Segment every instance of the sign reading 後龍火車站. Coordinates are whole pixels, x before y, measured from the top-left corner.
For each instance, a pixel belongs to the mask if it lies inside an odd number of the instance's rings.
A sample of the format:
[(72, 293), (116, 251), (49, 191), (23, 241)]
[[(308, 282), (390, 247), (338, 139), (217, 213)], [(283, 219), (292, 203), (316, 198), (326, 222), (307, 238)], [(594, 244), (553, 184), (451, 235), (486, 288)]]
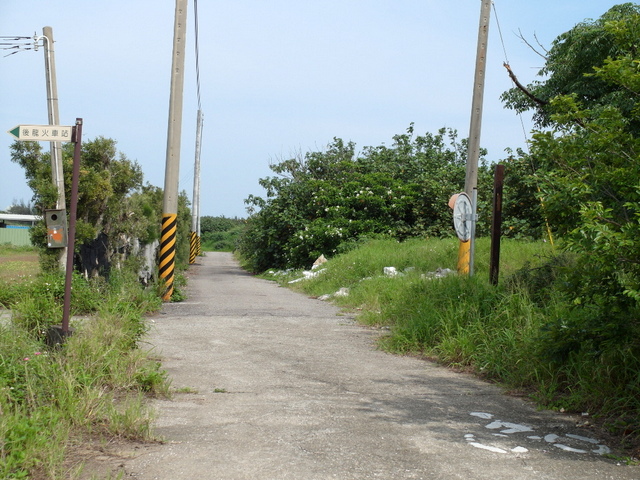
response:
[(66, 142), (71, 142), (73, 135), (73, 126), (45, 125), (18, 125), (7, 132), (19, 141), (43, 141)]

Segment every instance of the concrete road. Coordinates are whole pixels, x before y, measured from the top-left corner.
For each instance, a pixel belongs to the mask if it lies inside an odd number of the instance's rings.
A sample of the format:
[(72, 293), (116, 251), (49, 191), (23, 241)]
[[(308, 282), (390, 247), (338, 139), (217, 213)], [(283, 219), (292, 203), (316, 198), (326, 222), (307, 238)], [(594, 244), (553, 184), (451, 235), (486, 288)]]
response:
[(579, 426), (582, 419), (537, 410), (525, 401), (504, 395), (498, 387), (418, 359), (390, 355), (376, 349), (377, 331), (361, 327), (330, 304), (311, 299), (242, 272), (228, 253), (209, 253), (191, 268), (187, 302), (167, 305), (156, 315), (150, 341), (160, 354), (178, 392), (172, 400), (157, 400), (158, 416), (155, 432), (167, 441), (124, 463), (125, 478), (148, 480), (207, 479), (235, 480), (416, 479), (640, 479), (640, 467), (626, 467), (602, 455), (609, 447), (590, 430)]

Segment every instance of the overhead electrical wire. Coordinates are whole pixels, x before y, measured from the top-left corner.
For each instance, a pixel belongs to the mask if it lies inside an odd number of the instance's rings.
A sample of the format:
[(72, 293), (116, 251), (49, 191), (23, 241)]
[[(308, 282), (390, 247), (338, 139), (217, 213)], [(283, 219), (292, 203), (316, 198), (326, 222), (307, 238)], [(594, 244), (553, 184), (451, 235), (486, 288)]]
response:
[[(496, 8), (495, 2), (492, 2), (493, 9), (499, 34), (503, 51), (504, 57), (504, 62), (505, 66), (509, 66), (510, 64), (502, 31)], [(518, 116), (520, 120), (522, 130), (526, 145), (529, 146), (529, 140), (524, 123), (521, 111), (520, 113), (519, 111)]]
[(42, 45), (37, 44), (41, 37), (34, 35), (33, 37), (19, 36), (0, 36), (0, 50), (11, 51), (3, 56), (7, 57), (23, 51), (36, 50)]
[[(537, 180), (535, 169), (532, 162), (530, 164), (534, 178), (536, 176), (536, 188), (540, 197), (540, 202), (545, 222), (548, 237), (551, 245), (554, 246), (554, 239), (548, 219), (545, 212), (545, 206), (540, 186)], [(509, 66), (509, 61), (506, 48), (505, 43), (497, 13), (495, 2), (492, 2), (496, 24), (498, 29), (505, 58), (504, 62), (505, 66)], [(522, 114), (520, 111), (518, 114), (522, 128), (524, 138), (528, 150), (530, 142), (524, 123)], [(512, 82), (515, 83), (512, 78)]]
[[(201, 112), (202, 108), (201, 95), (200, 71), (199, 62), (199, 28), (198, 5), (197, 0), (193, 0), (194, 10), (194, 39), (196, 82), (196, 90), (198, 115), (202, 115)], [(181, 176), (180, 181), (180, 185), (191, 184), (193, 181), (195, 172), (191, 169)]]

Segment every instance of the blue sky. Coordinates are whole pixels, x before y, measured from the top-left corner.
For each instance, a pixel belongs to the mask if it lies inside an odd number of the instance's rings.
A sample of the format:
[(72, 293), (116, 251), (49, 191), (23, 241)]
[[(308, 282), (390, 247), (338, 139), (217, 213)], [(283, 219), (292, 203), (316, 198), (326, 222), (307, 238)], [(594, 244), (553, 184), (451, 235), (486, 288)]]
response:
[[(243, 200), (251, 194), (262, 195), (257, 179), (270, 175), (269, 164), (311, 150), (322, 150), (335, 136), (356, 143), (358, 149), (389, 143), (413, 122), (416, 134), (435, 132), (443, 126), (458, 130), (460, 137), (468, 137), (480, 0), (200, 0), (198, 7), (201, 95), (203, 114), (201, 215), (246, 216)], [(41, 36), (44, 25), (53, 27), (61, 124), (73, 125), (77, 116), (84, 119), (83, 134), (85, 140), (103, 136), (115, 139), (121, 152), (141, 165), (147, 183), (164, 186), (174, 1), (142, 0), (1, 0), (0, 5), (0, 36)], [(601, 0), (538, 0), (495, 0), (491, 20), (481, 144), (494, 162), (504, 157), (504, 148), (523, 147), (531, 125), (529, 115), (521, 119), (502, 106), (498, 96), (512, 85), (503, 66), (505, 56), (498, 26), (502, 33), (508, 62), (523, 84), (532, 81), (544, 61), (518, 38), (519, 33), (548, 47), (553, 39), (587, 18), (597, 18), (618, 2)], [(18, 124), (47, 124), (43, 49), (0, 58), (0, 209), (32, 197), (21, 168), (9, 161), (11, 137), (5, 132)], [(189, 4), (180, 177), (180, 189), (192, 196), (197, 106), (195, 72), (193, 0)]]

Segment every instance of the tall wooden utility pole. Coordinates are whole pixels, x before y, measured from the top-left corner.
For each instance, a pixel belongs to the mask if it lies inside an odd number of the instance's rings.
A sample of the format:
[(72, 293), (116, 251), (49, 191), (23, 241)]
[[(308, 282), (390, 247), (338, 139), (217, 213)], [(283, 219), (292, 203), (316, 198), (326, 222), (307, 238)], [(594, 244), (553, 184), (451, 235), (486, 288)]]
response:
[(164, 283), (163, 300), (169, 301), (173, 292), (177, 230), (177, 222), (179, 187), (179, 174), (183, 97), (185, 52), (186, 36), (187, 0), (176, 0), (170, 94), (165, 179), (159, 266), (159, 276)]
[[(482, 114), (487, 51), (489, 24), (491, 9), (491, 0), (482, 0), (478, 38), (471, 117), (465, 183), (465, 192), (472, 200), (472, 206), (474, 219), (473, 224), (475, 226), (475, 219), (477, 203), (477, 179), (480, 144)], [(458, 272), (473, 276), (474, 249), (475, 245), (475, 232), (474, 230), (469, 242), (460, 242), (458, 261)]]
[[(45, 65), (48, 117), (49, 125), (60, 125), (58, 101), (57, 82), (55, 64), (54, 42), (52, 28), (46, 25), (43, 29), (43, 41)], [(62, 155), (61, 142), (50, 142), (50, 151), (52, 174), (52, 179), (57, 191), (56, 209), (62, 210), (66, 208)], [(66, 269), (67, 246), (59, 249), (59, 264), (62, 271)]]

